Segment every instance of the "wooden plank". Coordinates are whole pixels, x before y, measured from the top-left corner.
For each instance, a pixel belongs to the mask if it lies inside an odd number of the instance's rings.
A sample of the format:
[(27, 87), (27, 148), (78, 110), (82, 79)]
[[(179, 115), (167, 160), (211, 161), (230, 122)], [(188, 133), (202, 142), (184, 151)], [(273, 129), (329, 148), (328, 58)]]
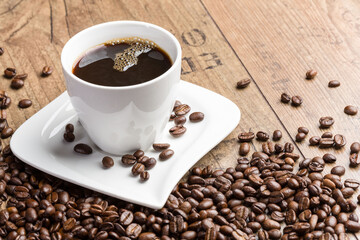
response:
[[(359, 60), (360, 54), (360, 36), (358, 27), (359, 21), (360, 5), (358, 1), (235, 1), (231, 0), (217, 1), (203, 0), (204, 5), (235, 51), (284, 125), (294, 137), (299, 126), (307, 126), (310, 130), (309, 136), (320, 135), (327, 130), (320, 130), (318, 121), (321, 116), (332, 116), (335, 120), (335, 124), (329, 131), (346, 135), (348, 142), (347, 146), (337, 151), (327, 149), (322, 151), (316, 147), (309, 147), (307, 141), (298, 145), (304, 155), (308, 157), (321, 156), (326, 152), (335, 153), (338, 157), (336, 164), (328, 164), (325, 170), (327, 173), (334, 165), (342, 165), (347, 168), (346, 177), (359, 178), (358, 168), (349, 168), (349, 147), (352, 142), (360, 140), (359, 134), (360, 120), (359, 114), (355, 116), (348, 116), (342, 111), (346, 105), (354, 105), (360, 107), (360, 99), (358, 95), (360, 88), (359, 80), (360, 76)], [(304, 97), (304, 102), (301, 107), (295, 108), (280, 102), (280, 96), (283, 92)], [(304, 79), (305, 72), (309, 69), (316, 69), (319, 73), (316, 79), (308, 81)], [(328, 80), (338, 79), (342, 83), (339, 88), (331, 89), (327, 87)]]

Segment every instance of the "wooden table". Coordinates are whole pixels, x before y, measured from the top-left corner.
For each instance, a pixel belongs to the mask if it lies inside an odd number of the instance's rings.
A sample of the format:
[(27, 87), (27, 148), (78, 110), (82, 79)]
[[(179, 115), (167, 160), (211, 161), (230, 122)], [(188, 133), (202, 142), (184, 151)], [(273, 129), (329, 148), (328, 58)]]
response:
[[(270, 133), (279, 128), (283, 133), (282, 143), (288, 141), (296, 144), (296, 150), (303, 157), (321, 156), (326, 152), (336, 153), (338, 162), (326, 166), (326, 173), (335, 165), (342, 165), (347, 168), (346, 177), (359, 178), (359, 168), (349, 168), (349, 147), (352, 142), (360, 140), (360, 113), (355, 116), (348, 116), (342, 111), (346, 105), (360, 106), (360, 5), (358, 0), (302, 1), (283, 0), (265, 1), (229, 0), (215, 1), (209, 0), (195, 1), (191, 0), (181, 1), (128, 1), (106, 0), (102, 1), (88, 0), (81, 1), (59, 0), (9, 0), (0, 2), (0, 44), (6, 51), (0, 58), (0, 69), (15, 67), (19, 73), (25, 72), (29, 74), (24, 87), (18, 90), (11, 89), (9, 80), (4, 79), (0, 81), (0, 89), (7, 91), (14, 102), (8, 111), (8, 124), (16, 129), (27, 119), (59, 95), (66, 89), (61, 69), (60, 54), (63, 46), (70, 37), (81, 30), (98, 23), (117, 20), (141, 20), (159, 25), (172, 32), (179, 40), (183, 47), (182, 70), (182, 79), (199, 85), (221, 94), (235, 102), (241, 110), (242, 118), (238, 127), (223, 141), (198, 162), (198, 166), (212, 165), (216, 168), (224, 168), (235, 165), (238, 154), (237, 134), (242, 131), (264, 131)], [(317, 147), (308, 147), (309, 136), (320, 135), (326, 130), (319, 129), (318, 119), (323, 116), (332, 116), (336, 121), (330, 132), (345, 134), (348, 144), (341, 150), (322, 150)], [(303, 96), (304, 102), (301, 107), (296, 108), (280, 102), (280, 96), (283, 92)], [(294, 138), (300, 125), (311, 129), (307, 139), (301, 143), (295, 143)], [(41, 68), (46, 65), (54, 66), (54, 73), (48, 78), (40, 78)], [(33, 102), (33, 106), (27, 109), (18, 109), (17, 102), (24, 98), (30, 98)], [(245, 89), (239, 90), (235, 88), (236, 82), (245, 78), (251, 78), (251, 85)], [(318, 76), (310, 81), (303, 79), (308, 68), (318, 70)], [(335, 79), (341, 81), (341, 87), (332, 89), (327, 87), (328, 81)], [(260, 144), (254, 141), (253, 150), (260, 150)]]

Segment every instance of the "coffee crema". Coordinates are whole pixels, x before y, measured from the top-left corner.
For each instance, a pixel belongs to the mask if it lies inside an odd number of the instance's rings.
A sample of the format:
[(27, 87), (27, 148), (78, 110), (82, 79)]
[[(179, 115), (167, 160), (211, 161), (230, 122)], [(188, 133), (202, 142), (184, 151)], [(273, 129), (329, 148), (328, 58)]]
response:
[(84, 55), (79, 58), (73, 69), (73, 74), (85, 81), (95, 84), (105, 86), (131, 86), (149, 81), (165, 73), (172, 65), (171, 59), (167, 53), (156, 44), (149, 40), (135, 37), (112, 40), (96, 46), (86, 51)]

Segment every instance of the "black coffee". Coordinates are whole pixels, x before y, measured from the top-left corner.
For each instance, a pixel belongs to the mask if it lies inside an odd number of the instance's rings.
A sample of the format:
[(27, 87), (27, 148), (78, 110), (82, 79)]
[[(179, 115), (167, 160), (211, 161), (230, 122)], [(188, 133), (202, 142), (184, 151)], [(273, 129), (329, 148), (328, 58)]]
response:
[(90, 49), (82, 56), (73, 69), (73, 73), (78, 77), (83, 80), (94, 84), (106, 86), (127, 86), (134, 85), (149, 81), (165, 73), (171, 66), (172, 62), (168, 54), (154, 43), (147, 40), (133, 37), (133, 38), (120, 39), (105, 43)]

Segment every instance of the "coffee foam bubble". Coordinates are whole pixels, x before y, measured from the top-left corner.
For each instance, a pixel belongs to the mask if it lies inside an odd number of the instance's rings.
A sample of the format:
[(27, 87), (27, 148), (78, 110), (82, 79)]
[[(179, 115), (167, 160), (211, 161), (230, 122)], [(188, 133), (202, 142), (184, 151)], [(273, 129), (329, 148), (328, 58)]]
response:
[(114, 45), (124, 43), (131, 45), (121, 53), (117, 53), (114, 62), (113, 68), (121, 72), (123, 72), (135, 65), (137, 65), (138, 59), (138, 55), (139, 57), (142, 53), (146, 53), (157, 47), (157, 46), (154, 42), (147, 39), (143, 39), (138, 37), (133, 37), (129, 38), (126, 38), (114, 40), (111, 41), (106, 43), (106, 44), (110, 45)]

